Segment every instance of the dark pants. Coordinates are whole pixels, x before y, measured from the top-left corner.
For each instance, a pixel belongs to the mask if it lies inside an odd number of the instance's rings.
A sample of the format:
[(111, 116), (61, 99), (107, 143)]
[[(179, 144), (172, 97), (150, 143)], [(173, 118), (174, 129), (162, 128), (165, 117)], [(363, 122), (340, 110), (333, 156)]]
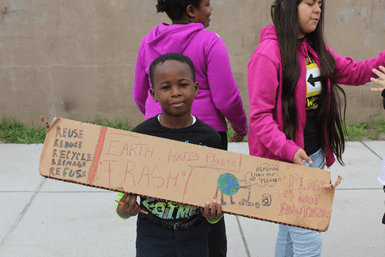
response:
[(178, 230), (162, 227), (161, 225), (157, 225), (151, 221), (143, 217), (143, 213), (139, 213), (137, 221), (137, 236), (136, 243), (137, 257), (198, 257), (196, 256), (208, 257), (208, 242), (207, 235), (211, 228), (210, 223), (208, 223), (206, 219), (189, 230)]
[[(209, 252), (209, 256), (212, 257), (225, 257), (227, 253), (227, 244), (226, 231), (224, 217), (217, 223), (212, 225), (211, 226), (211, 230), (208, 235)], [(219, 132), (220, 136), (221, 136), (223, 149), (227, 151), (228, 147), (227, 132)]]

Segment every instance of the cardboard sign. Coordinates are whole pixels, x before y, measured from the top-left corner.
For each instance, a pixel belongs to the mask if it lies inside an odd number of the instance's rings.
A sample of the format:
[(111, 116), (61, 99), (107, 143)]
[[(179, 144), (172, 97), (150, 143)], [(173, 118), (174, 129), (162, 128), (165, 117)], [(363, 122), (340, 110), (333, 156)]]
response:
[(209, 201), (221, 201), (223, 212), (238, 215), (320, 231), (326, 231), (330, 220), (335, 187), (331, 182), (330, 173), (324, 170), (305, 167), (211, 148), (109, 128), (55, 117), (47, 134), (40, 162), (40, 174), (45, 177), (116, 191), (133, 193), (174, 202), (203, 207)]

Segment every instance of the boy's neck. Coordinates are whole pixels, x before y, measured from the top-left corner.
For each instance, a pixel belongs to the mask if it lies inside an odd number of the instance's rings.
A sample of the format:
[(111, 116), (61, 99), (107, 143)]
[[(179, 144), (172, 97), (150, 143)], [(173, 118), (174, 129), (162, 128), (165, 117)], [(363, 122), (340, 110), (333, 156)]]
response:
[(190, 112), (190, 114), (189, 115), (177, 116), (173, 116), (161, 114), (159, 118), (159, 121), (162, 126), (173, 129), (180, 129), (188, 127), (192, 125), (193, 121), (193, 117)]

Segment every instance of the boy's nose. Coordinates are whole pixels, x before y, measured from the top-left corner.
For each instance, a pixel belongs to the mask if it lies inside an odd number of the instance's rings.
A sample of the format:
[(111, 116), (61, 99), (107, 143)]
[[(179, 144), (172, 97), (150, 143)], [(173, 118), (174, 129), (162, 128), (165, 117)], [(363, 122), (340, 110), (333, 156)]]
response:
[(172, 90), (172, 94), (173, 96), (177, 96), (181, 94), (179, 88), (177, 87), (173, 87)]

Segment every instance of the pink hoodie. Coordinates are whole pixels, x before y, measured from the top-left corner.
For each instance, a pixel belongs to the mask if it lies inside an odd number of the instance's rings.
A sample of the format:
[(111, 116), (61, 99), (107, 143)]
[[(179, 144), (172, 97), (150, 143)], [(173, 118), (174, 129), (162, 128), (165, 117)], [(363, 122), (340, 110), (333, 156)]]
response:
[(227, 126), (224, 117), (228, 119), (236, 132), (241, 136), (246, 135), (248, 131), (246, 114), (239, 94), (240, 92), (233, 77), (227, 50), (223, 41), (219, 36), (212, 32), (204, 29), (203, 25), (199, 23), (192, 23), (184, 25), (170, 25), (163, 23), (153, 28), (140, 44), (137, 60), (135, 74), (135, 80), (133, 92), (133, 97), (137, 106), (147, 119), (152, 117), (162, 112), (160, 105), (153, 100), (149, 92), (150, 86), (149, 71), (149, 67), (153, 60), (159, 56), (166, 53), (173, 52), (184, 54), (190, 58), (195, 66), (196, 74), (196, 80), (199, 84), (199, 92), (192, 106), (192, 114), (198, 117), (200, 120), (213, 127), (218, 131), (227, 131)]
[[(250, 152), (250, 155), (288, 162), (292, 162), (294, 155), (300, 147), (304, 150), (304, 130), (306, 123), (306, 67), (305, 58), (310, 53), (320, 68), (319, 57), (306, 40), (297, 45), (297, 54), (301, 71), (299, 80), (295, 90), (295, 95), (297, 110), (297, 129), (295, 137), (295, 141), (288, 140), (283, 132), (282, 106), (281, 97), (282, 87), (281, 83), (282, 79), (282, 67), (280, 51), (275, 26), (271, 25), (261, 29), (260, 44), (252, 55), (248, 65), (248, 83), (250, 106), (250, 131), (248, 139)], [(372, 69), (385, 64), (385, 50), (378, 57), (364, 61), (355, 62), (353, 58), (340, 56), (327, 46), (329, 52), (333, 55), (336, 60), (336, 66), (334, 79), (337, 83), (347, 85), (361, 85), (370, 81), (370, 77), (376, 75), (372, 73)], [(330, 148), (328, 139), (327, 139), (328, 156), (326, 162), (328, 167), (332, 165), (335, 160)], [(330, 92), (330, 83), (328, 89)]]

